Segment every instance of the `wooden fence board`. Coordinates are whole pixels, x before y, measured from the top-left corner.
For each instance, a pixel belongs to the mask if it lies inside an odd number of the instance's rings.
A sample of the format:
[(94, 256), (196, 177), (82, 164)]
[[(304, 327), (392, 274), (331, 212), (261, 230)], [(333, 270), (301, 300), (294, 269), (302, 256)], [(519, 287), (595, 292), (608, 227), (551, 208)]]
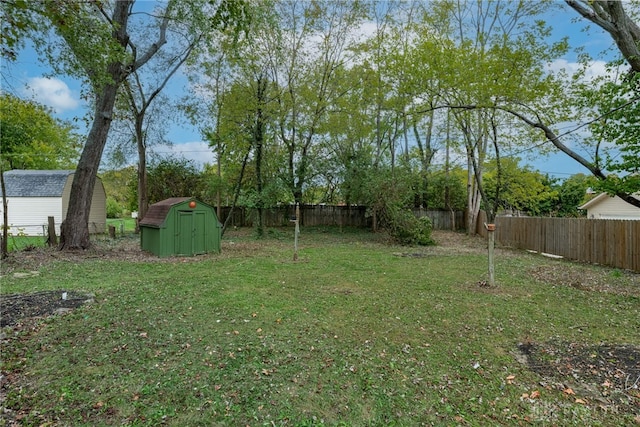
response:
[(562, 256), (566, 258), (586, 262), (605, 265), (640, 272), (640, 221), (628, 220), (581, 219), (573, 218), (506, 217), (505, 217), (497, 217), (496, 222), (496, 241), (503, 246), (529, 250)]

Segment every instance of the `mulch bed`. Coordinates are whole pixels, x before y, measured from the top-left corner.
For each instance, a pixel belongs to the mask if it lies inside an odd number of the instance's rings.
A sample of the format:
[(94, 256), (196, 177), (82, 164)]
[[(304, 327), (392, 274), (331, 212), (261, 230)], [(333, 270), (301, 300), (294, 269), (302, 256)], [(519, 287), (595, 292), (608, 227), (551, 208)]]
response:
[(582, 401), (586, 404), (592, 404), (605, 410), (615, 408), (619, 410), (625, 407), (632, 412), (640, 410), (640, 347), (632, 345), (589, 345), (559, 341), (543, 343), (524, 342), (518, 345), (521, 356), (519, 360), (545, 379), (539, 384), (546, 388), (561, 390), (566, 394)]
[(34, 293), (6, 295), (0, 295), (0, 327), (15, 326), (21, 319), (48, 316), (58, 314), (62, 314), (91, 301), (93, 297), (89, 295), (72, 291), (59, 290), (55, 291), (45, 291)]

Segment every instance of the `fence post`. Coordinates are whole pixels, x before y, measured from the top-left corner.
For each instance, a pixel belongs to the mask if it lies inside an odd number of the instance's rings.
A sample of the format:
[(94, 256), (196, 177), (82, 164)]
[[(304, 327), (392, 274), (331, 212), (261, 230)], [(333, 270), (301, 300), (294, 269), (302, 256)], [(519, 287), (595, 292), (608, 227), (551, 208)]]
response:
[(53, 216), (48, 216), (48, 236), (47, 241), (49, 246), (57, 246), (57, 238), (55, 228), (55, 220)]

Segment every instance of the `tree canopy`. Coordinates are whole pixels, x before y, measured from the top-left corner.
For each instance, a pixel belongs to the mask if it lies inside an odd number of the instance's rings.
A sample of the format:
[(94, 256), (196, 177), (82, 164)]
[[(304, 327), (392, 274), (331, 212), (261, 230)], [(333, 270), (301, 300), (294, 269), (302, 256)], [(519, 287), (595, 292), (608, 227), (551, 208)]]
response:
[(3, 170), (18, 169), (66, 169), (75, 167), (81, 147), (80, 137), (72, 124), (56, 119), (49, 109), (32, 101), (24, 100), (4, 92), (0, 97), (0, 156)]
[[(178, 72), (168, 65), (185, 63), (190, 82), (189, 101), (181, 105), (217, 154), (203, 194), (217, 193), (217, 201), (233, 200), (258, 209), (273, 203), (308, 202), (362, 204), (390, 212), (388, 201), (399, 207), (419, 206), (451, 209), (462, 204), (467, 206), (471, 225), (482, 205), (494, 216), (496, 209), (513, 208), (536, 214), (559, 212), (560, 188), (545, 174), (522, 167), (519, 153), (559, 151), (585, 167), (602, 182), (600, 189), (626, 197), (640, 189), (638, 133), (639, 91), (634, 46), (639, 41), (633, 3), (566, 0), (566, 4), (550, 1), (413, 1), (273, 0), (262, 2), (189, 0), (160, 3), (152, 12), (134, 13), (134, 1), (80, 3), (71, 1), (37, 3), (37, 16), (52, 25), (58, 38), (49, 43), (41, 32), (35, 43), (51, 60), (58, 59), (54, 70), (83, 77), (94, 103), (93, 122), (82, 154), (70, 221), (86, 209), (85, 185), (96, 172), (109, 132), (119, 89), (128, 87), (129, 105), (140, 112), (146, 104), (143, 87), (152, 88), (156, 67)], [(587, 81), (582, 73), (553, 72), (551, 65), (568, 54), (568, 40), (552, 40), (546, 13), (552, 7), (560, 13), (578, 13), (609, 33), (622, 56), (610, 65), (615, 72)], [(138, 120), (136, 138), (143, 145), (149, 131)], [(18, 45), (20, 30), (9, 34)], [(70, 244), (85, 247), (83, 238)], [(570, 123), (575, 130), (563, 132)], [(459, 195), (466, 191), (466, 204)]]

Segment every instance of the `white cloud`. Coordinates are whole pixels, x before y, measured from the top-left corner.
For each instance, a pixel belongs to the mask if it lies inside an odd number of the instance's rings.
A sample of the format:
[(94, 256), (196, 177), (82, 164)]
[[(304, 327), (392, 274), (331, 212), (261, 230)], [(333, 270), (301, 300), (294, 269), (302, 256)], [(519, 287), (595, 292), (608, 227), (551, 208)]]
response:
[(80, 105), (80, 101), (74, 94), (65, 82), (54, 78), (37, 77), (29, 79), (24, 92), (40, 103), (50, 107), (57, 113), (63, 113), (63, 112), (76, 109)]
[(177, 157), (182, 157), (189, 160), (192, 160), (197, 167), (201, 167), (205, 164), (214, 164), (216, 161), (216, 157), (213, 150), (206, 142), (200, 141), (191, 141), (193, 142), (178, 143), (171, 145), (159, 145), (153, 147), (153, 151), (164, 156), (169, 155)]
[[(610, 72), (607, 68), (605, 61), (597, 60), (593, 60), (587, 66), (584, 74), (584, 78), (588, 83), (599, 77), (605, 76), (610, 74)], [(578, 72), (583, 68), (583, 64), (576, 62), (570, 62), (565, 59), (558, 59), (551, 63), (548, 68), (550, 72), (555, 73), (563, 71), (572, 76)]]

